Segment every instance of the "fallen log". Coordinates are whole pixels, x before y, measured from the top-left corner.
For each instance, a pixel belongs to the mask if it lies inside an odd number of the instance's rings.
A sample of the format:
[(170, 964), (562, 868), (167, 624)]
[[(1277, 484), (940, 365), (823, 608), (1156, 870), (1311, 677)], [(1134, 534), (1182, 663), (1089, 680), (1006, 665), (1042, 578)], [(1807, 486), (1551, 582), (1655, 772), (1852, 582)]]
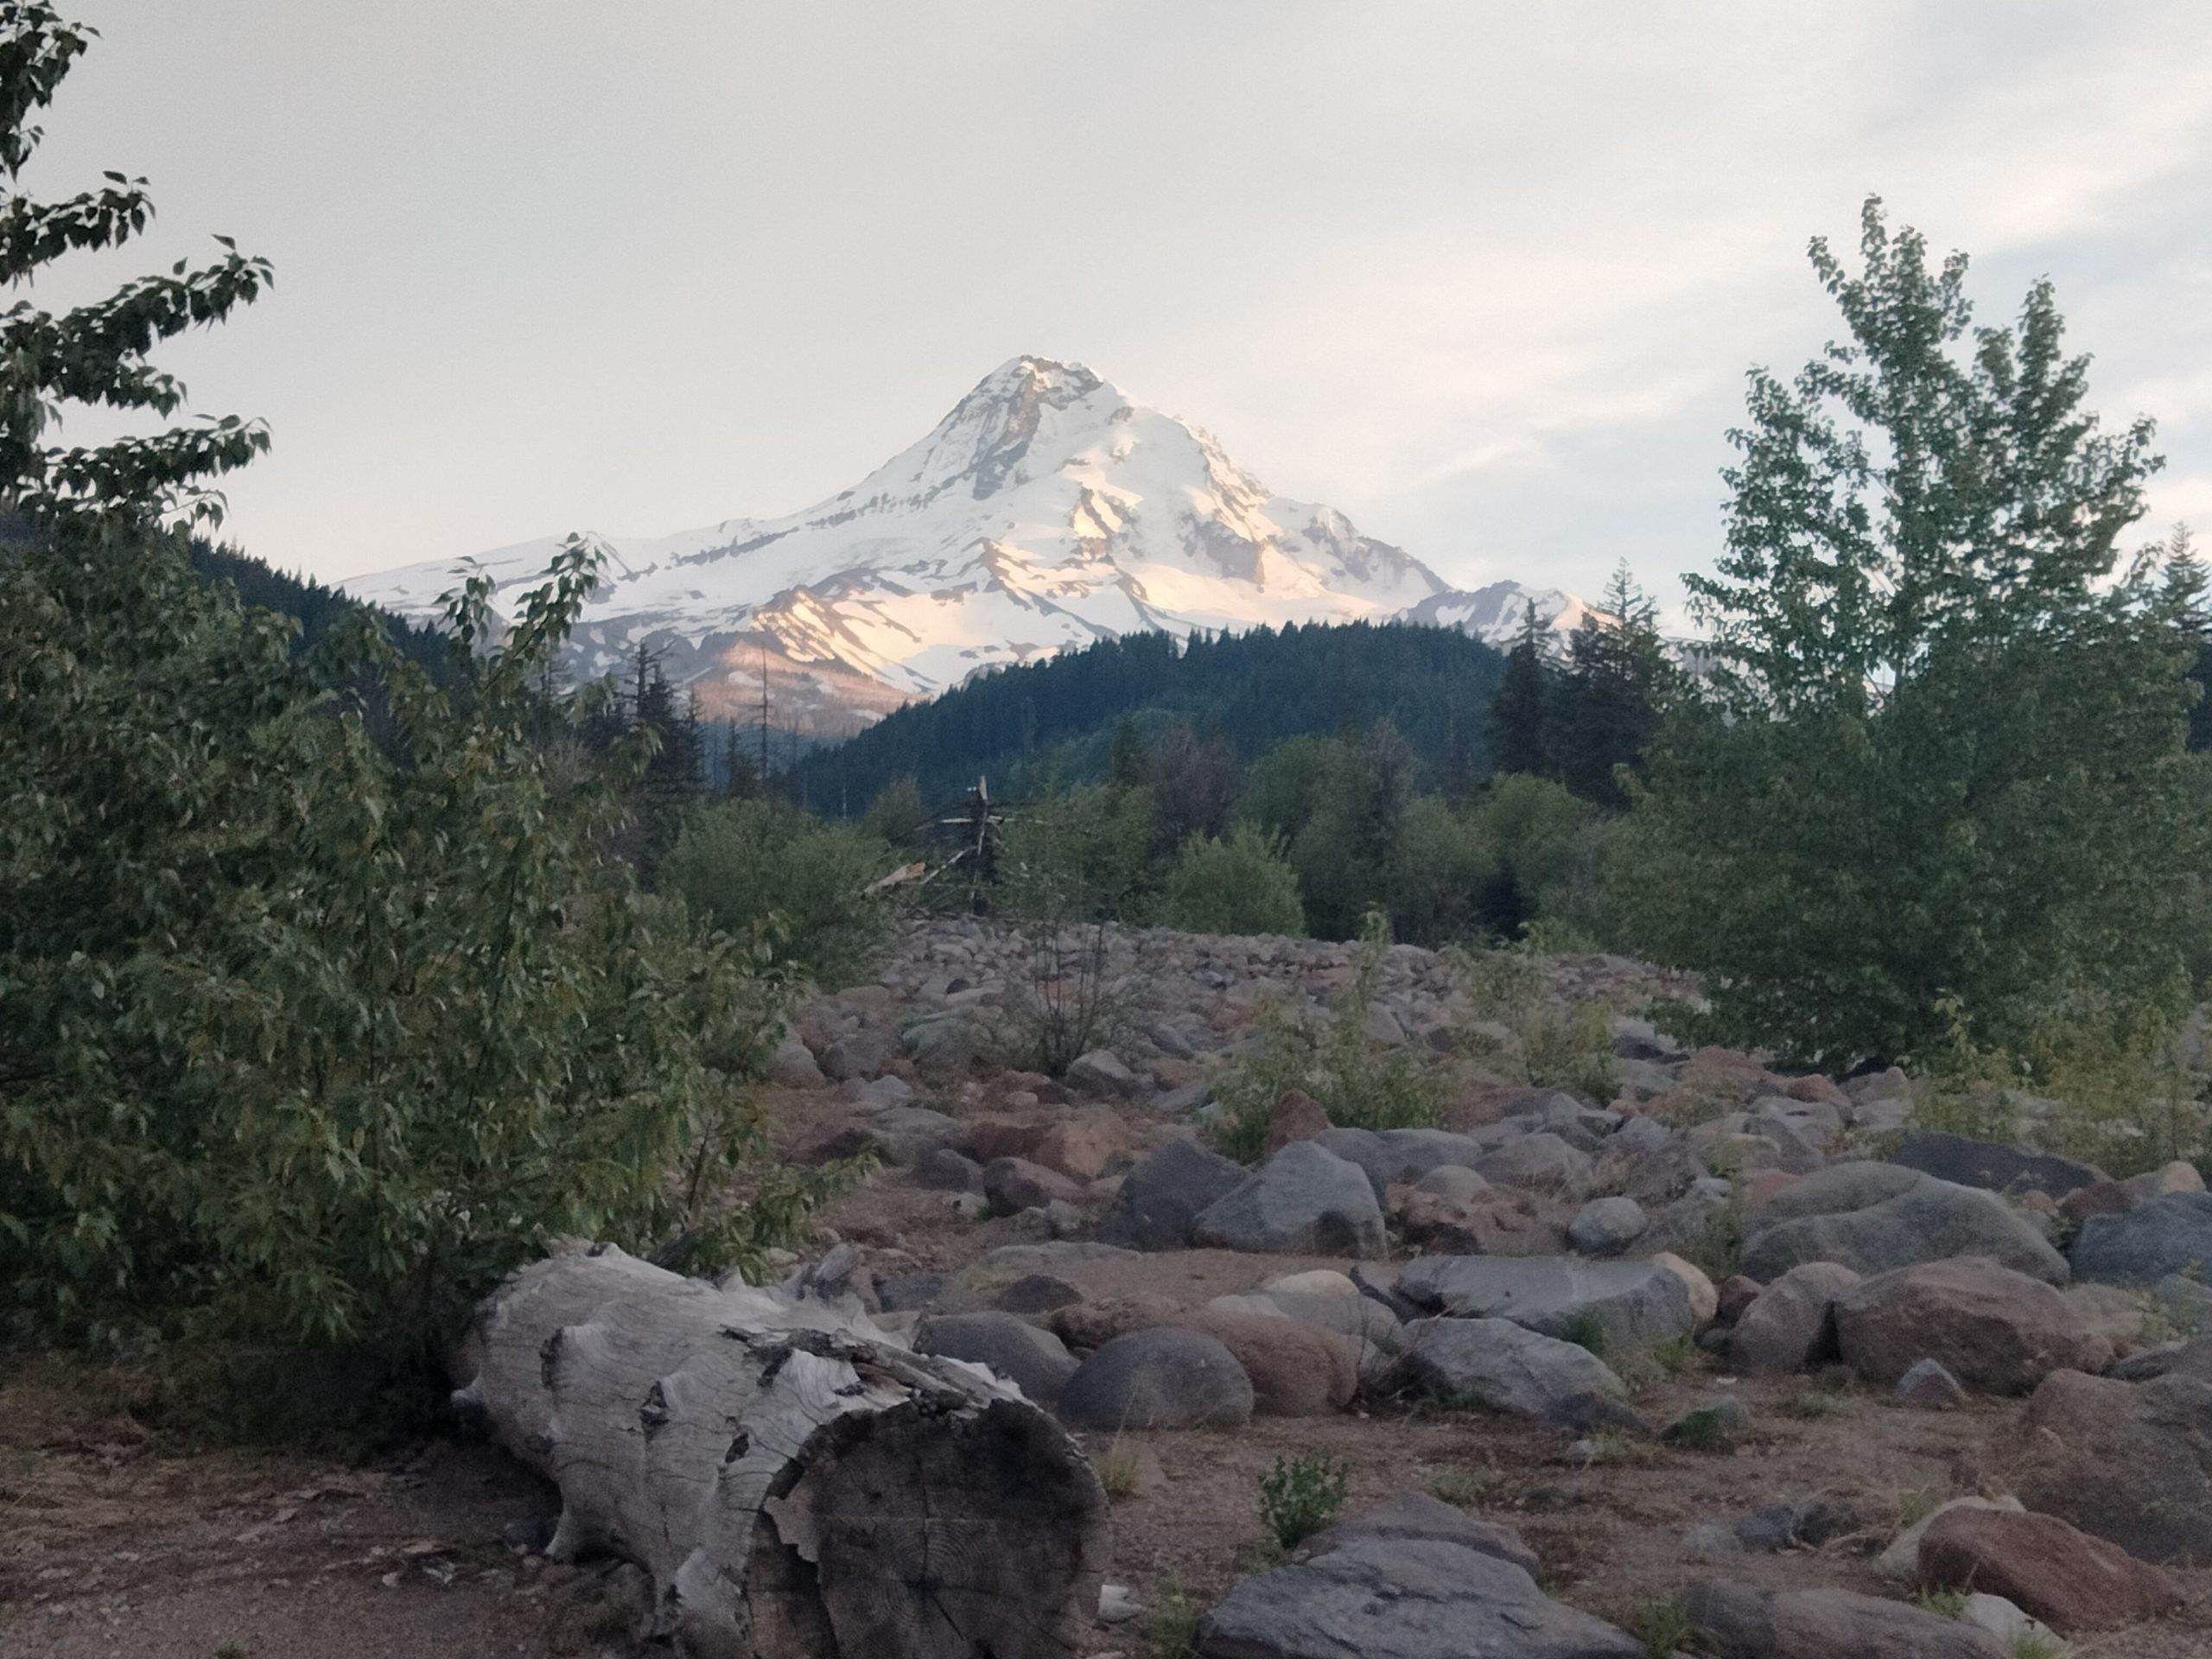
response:
[(638, 1562), (653, 1586), (649, 1637), (702, 1659), (1065, 1659), (1095, 1618), (1107, 1552), (1106, 1498), (1088, 1463), (1065, 1431), (1006, 1382), (976, 1366), (909, 1351), (849, 1308), (682, 1278), (607, 1246), (542, 1261), (515, 1274), (480, 1307), (473, 1344), (475, 1371), (454, 1405), (560, 1487), (563, 1510), (549, 1553), (563, 1560), (600, 1550)]

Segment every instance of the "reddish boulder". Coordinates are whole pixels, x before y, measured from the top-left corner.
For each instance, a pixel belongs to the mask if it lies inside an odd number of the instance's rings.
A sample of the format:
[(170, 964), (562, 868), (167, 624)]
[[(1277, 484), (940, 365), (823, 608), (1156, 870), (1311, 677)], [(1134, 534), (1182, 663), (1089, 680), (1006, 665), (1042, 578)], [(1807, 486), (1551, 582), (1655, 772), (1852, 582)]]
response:
[(1026, 1154), (1035, 1162), (1076, 1180), (1090, 1181), (1102, 1176), (1113, 1161), (1130, 1149), (1130, 1134), (1126, 1122), (1111, 1109), (1093, 1109), (1051, 1125), (1037, 1137), (1033, 1150)]
[(1270, 1116), (1263, 1147), (1263, 1159), (1270, 1158), (1285, 1147), (1298, 1141), (1314, 1140), (1332, 1127), (1322, 1107), (1309, 1095), (1297, 1089), (1286, 1091), (1278, 1100)]
[(2002, 1596), (2063, 1633), (2093, 1630), (2158, 1618), (2179, 1603), (2179, 1592), (2170, 1576), (2106, 1541), (2087, 1535), (2055, 1516), (1961, 1508), (1940, 1515), (1924, 1533), (1918, 1550), (1921, 1582), (1928, 1588), (1969, 1590)]
[(2055, 1370), (2098, 1371), (2112, 1359), (2112, 1346), (2086, 1310), (2052, 1287), (1984, 1256), (1969, 1256), (1914, 1265), (1868, 1279), (1837, 1299), (1835, 1314), (1840, 1357), (1863, 1379), (1885, 1385), (1895, 1383), (1917, 1360), (1936, 1359), (1969, 1389), (1998, 1394), (2026, 1394)]
[(1279, 1416), (1314, 1416), (1339, 1411), (1351, 1402), (1359, 1380), (1351, 1344), (1336, 1332), (1290, 1319), (1203, 1308), (1176, 1316), (1174, 1325), (1215, 1338), (1235, 1356), (1251, 1381), (1255, 1414)]

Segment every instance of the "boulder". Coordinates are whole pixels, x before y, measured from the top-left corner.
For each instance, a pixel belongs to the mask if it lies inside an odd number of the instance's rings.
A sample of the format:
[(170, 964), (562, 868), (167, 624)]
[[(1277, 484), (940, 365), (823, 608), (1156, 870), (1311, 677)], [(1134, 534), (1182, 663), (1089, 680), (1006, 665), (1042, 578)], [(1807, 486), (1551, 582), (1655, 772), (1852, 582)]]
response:
[(2039, 1190), (2056, 1198), (2106, 1179), (2102, 1172), (2089, 1165), (2055, 1155), (2024, 1151), (1998, 1142), (1973, 1139), (1945, 1132), (1916, 1128), (1908, 1131), (1887, 1161), (1954, 1184), (2003, 1192)]
[(1555, 1133), (1547, 1130), (1521, 1135), (1484, 1154), (1472, 1167), (1496, 1185), (1552, 1192), (1570, 1188), (1586, 1179), (1592, 1168), (1592, 1158)]
[(1077, 1287), (1063, 1278), (1046, 1273), (1032, 1273), (1019, 1278), (993, 1298), (994, 1306), (1006, 1313), (1020, 1315), (1044, 1313), (1082, 1301), (1085, 1294)]
[(1869, 1275), (1923, 1262), (1968, 1255), (1990, 1255), (2008, 1267), (2051, 1283), (2063, 1283), (2069, 1275), (2067, 1262), (2033, 1225), (1988, 1192), (1955, 1185), (1888, 1163), (1846, 1163), (1806, 1175), (1745, 1217), (1742, 1269), (1765, 1282), (1806, 1262), (1834, 1262)]
[(1083, 1186), (1054, 1171), (1021, 1158), (1001, 1157), (983, 1166), (982, 1191), (995, 1213), (1007, 1215), (1047, 1205), (1057, 1200), (1077, 1205), (1085, 1195)]
[(1936, 1519), (1956, 1510), (1996, 1510), (2019, 1514), (2024, 1509), (2018, 1498), (2008, 1496), (1994, 1498), (1970, 1496), (1948, 1500), (1902, 1531), (1876, 1557), (1873, 1565), (1877, 1574), (1898, 1584), (1917, 1584), (1919, 1573), (1918, 1554), (1921, 1541)]
[(1576, 1428), (1635, 1421), (1625, 1406), (1625, 1385), (1596, 1356), (1579, 1345), (1540, 1334), (1509, 1320), (1446, 1317), (1415, 1320), (1405, 1325), (1395, 1377), (1403, 1384), (1446, 1399), (1467, 1401), (1488, 1409)]
[(1861, 1282), (1861, 1276), (1851, 1268), (1833, 1262), (1814, 1262), (1795, 1267), (1760, 1291), (1738, 1319), (1730, 1339), (1730, 1362), (1737, 1370), (1746, 1376), (1778, 1376), (1802, 1370), (1837, 1356), (1834, 1302)]
[(1919, 1580), (1929, 1588), (1980, 1591), (1999, 1595), (2063, 1634), (2100, 1630), (2161, 1617), (2179, 1603), (2179, 1592), (2169, 1575), (2052, 1515), (1958, 1510), (1937, 1518), (1923, 1536), (1919, 1554)]
[(1121, 1336), (1172, 1325), (1183, 1311), (1178, 1304), (1166, 1298), (1148, 1296), (1096, 1298), (1056, 1308), (1045, 1316), (1046, 1325), (1072, 1349), (1087, 1352), (1097, 1349)]
[(1425, 1492), (1404, 1492), (1347, 1520), (1336, 1522), (1295, 1549), (1294, 1560), (1309, 1560), (1359, 1538), (1415, 1539), (1453, 1543), (1511, 1563), (1533, 1575), (1542, 1571), (1539, 1559), (1511, 1526), (1481, 1519)]
[(1218, 1339), (1197, 1331), (1169, 1327), (1138, 1331), (1113, 1338), (1082, 1362), (1064, 1386), (1057, 1410), (1064, 1421), (1077, 1427), (1109, 1431), (1205, 1427), (1240, 1427), (1249, 1421), (1255, 1406), (1252, 1383), (1231, 1352)]
[(2084, 1220), (2072, 1253), (2075, 1272), (2083, 1278), (2149, 1286), (2172, 1274), (2202, 1274), (2212, 1269), (2212, 1192), (2175, 1192), (2145, 1201), (2123, 1214), (2093, 1215)]
[(1702, 1650), (1726, 1659), (2009, 1659), (2005, 1649), (1986, 1632), (1905, 1603), (1830, 1588), (1778, 1592), (1730, 1583), (1710, 1581), (1692, 1586), (1682, 1599)]
[(1508, 1256), (1554, 1255), (1566, 1251), (1567, 1212), (1556, 1200), (1537, 1193), (1503, 1187), (1487, 1188), (1459, 1198), (1425, 1189), (1436, 1178), (1465, 1174), (1479, 1182), (1483, 1178), (1471, 1171), (1439, 1169), (1411, 1188), (1397, 1188), (1399, 1226), (1408, 1243), (1433, 1253)]
[(2006, 1430), (1992, 1449), (1992, 1459), (2008, 1470), (2011, 1487), (2029, 1508), (2058, 1516), (2154, 1564), (2212, 1567), (2212, 1381), (2177, 1373), (2135, 1384), (2063, 1370), (2047, 1377), (2031, 1398), (2021, 1425)]
[(1892, 1400), (1900, 1406), (1929, 1410), (1951, 1410), (1965, 1405), (1967, 1397), (1965, 1388), (1950, 1370), (1932, 1357), (1916, 1360), (1899, 1377), (1892, 1391)]
[(1678, 1255), (1662, 1251), (1648, 1257), (1653, 1265), (1663, 1268), (1681, 1280), (1689, 1294), (1694, 1321), (1700, 1327), (1717, 1318), (1720, 1300), (1719, 1290), (1703, 1270)]
[(812, 1052), (798, 1037), (787, 1035), (778, 1042), (769, 1058), (765, 1073), (769, 1082), (786, 1089), (810, 1090), (825, 1088), (827, 1081)]
[(1295, 1089), (1286, 1091), (1278, 1100), (1270, 1115), (1263, 1143), (1263, 1156), (1271, 1157), (1285, 1147), (1297, 1141), (1313, 1140), (1325, 1134), (1332, 1127), (1325, 1112), (1317, 1101), (1304, 1091)]
[(1261, 1253), (1334, 1255), (1371, 1259), (1387, 1255), (1388, 1245), (1382, 1212), (1364, 1172), (1312, 1141), (1300, 1141), (1287, 1147), (1232, 1191), (1199, 1212), (1192, 1227), (1192, 1239), (1199, 1245)]
[(1025, 1154), (1038, 1164), (1078, 1181), (1096, 1180), (1130, 1147), (1128, 1124), (1117, 1113), (1108, 1108), (1094, 1108), (1052, 1124), (1039, 1135), (1033, 1150)]
[(1476, 1654), (1514, 1659), (1643, 1659), (1644, 1644), (1613, 1626), (1548, 1598), (1524, 1568), (1453, 1541), (1359, 1535), (1323, 1554), (1248, 1579), (1235, 1586), (1205, 1620), (1197, 1650), (1201, 1659), (1457, 1659)]
[(1351, 1402), (1358, 1383), (1358, 1370), (1352, 1345), (1345, 1338), (1319, 1326), (1281, 1315), (1225, 1310), (1209, 1306), (1178, 1316), (1177, 1325), (1215, 1338), (1235, 1357), (1249, 1380), (1255, 1414), (1294, 1417), (1323, 1415), (1339, 1411)]
[(1696, 1323), (1688, 1287), (1681, 1277), (1653, 1262), (1586, 1262), (1570, 1257), (1421, 1256), (1406, 1264), (1397, 1279), (1397, 1292), (1418, 1306), (1451, 1315), (1511, 1321), (1547, 1336), (1563, 1337), (1594, 1326), (1608, 1343), (1643, 1344), (1688, 1334)]
[(2056, 1370), (2099, 1370), (2112, 1359), (2112, 1346), (2081, 1309), (2053, 1287), (1980, 1256), (1916, 1265), (1866, 1280), (1837, 1297), (1834, 1314), (1840, 1357), (1861, 1378), (1878, 1384), (1893, 1384), (1920, 1360), (1939, 1361), (1966, 1389), (1993, 1394), (2025, 1394)]
[(876, 1078), (899, 1056), (899, 1044), (887, 1031), (864, 1029), (844, 1036), (829, 1045), (820, 1055), (820, 1069), (829, 1079), (841, 1081)]
[(1071, 1062), (1065, 1075), (1067, 1085), (1071, 1088), (1097, 1095), (1126, 1096), (1135, 1093), (1140, 1086), (1138, 1077), (1110, 1049), (1093, 1049)]
[(982, 1364), (1014, 1382), (1029, 1399), (1049, 1408), (1056, 1403), (1078, 1364), (1058, 1338), (1008, 1313), (993, 1311), (925, 1317), (917, 1328), (913, 1341), (915, 1351)]
[(926, 1019), (906, 1028), (899, 1039), (906, 1054), (921, 1071), (941, 1077), (952, 1077), (968, 1071), (985, 1048), (987, 1033), (975, 1020), (964, 1014), (954, 1013)]
[(1113, 1205), (1096, 1231), (1103, 1242), (1147, 1251), (1179, 1249), (1188, 1246), (1192, 1222), (1200, 1212), (1236, 1188), (1246, 1178), (1247, 1171), (1192, 1139), (1180, 1136), (1169, 1140), (1136, 1165), (1124, 1178)]
[(1632, 1198), (1622, 1196), (1596, 1198), (1582, 1206), (1568, 1226), (1567, 1236), (1573, 1249), (1586, 1255), (1600, 1256), (1616, 1255), (1630, 1247), (1646, 1230), (1649, 1222), (1643, 1207)]
[(1365, 1170), (1379, 1200), (1391, 1186), (1420, 1180), (1434, 1170), (1449, 1166), (1471, 1167), (1488, 1148), (1471, 1136), (1433, 1128), (1405, 1128), (1380, 1131), (1351, 1128), (1331, 1128), (1316, 1137), (1321, 1146)]

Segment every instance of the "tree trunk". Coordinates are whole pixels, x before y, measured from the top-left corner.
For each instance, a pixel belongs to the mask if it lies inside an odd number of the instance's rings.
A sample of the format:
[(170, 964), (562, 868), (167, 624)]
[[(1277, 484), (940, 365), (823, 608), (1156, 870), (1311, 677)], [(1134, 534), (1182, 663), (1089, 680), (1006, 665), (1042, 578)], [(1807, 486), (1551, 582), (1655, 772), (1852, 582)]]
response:
[(454, 1400), (517, 1455), (558, 1484), (563, 1508), (550, 1554), (561, 1560), (595, 1548), (638, 1562), (654, 1589), (652, 1637), (703, 1659), (1066, 1659), (1094, 1618), (1108, 1547), (1105, 1497), (1088, 1463), (1067, 1434), (1010, 1385), (976, 1368), (906, 1351), (861, 1317), (837, 1306), (682, 1278), (607, 1246), (533, 1264), (513, 1275), (478, 1310), (475, 1374)]

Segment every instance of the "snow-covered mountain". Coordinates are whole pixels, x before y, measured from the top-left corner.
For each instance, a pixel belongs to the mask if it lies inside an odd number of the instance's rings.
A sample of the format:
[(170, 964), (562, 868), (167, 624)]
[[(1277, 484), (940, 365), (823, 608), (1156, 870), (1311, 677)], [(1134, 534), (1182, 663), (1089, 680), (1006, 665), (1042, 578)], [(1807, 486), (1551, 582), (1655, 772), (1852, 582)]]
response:
[[(1461, 593), (1402, 550), (1361, 535), (1339, 512), (1273, 495), (1199, 429), (1145, 407), (1081, 366), (1024, 356), (989, 374), (921, 441), (832, 499), (784, 518), (735, 519), (661, 538), (609, 538), (613, 556), (571, 642), (572, 667), (587, 677), (619, 668), (641, 641), (655, 648), (671, 680), (696, 686), (709, 715), (749, 716), (769, 675), (776, 721), (828, 734), (866, 723), (906, 699), (938, 694), (984, 667), (1027, 660), (1135, 630), (1232, 630), (1269, 623), (1403, 619), (1457, 626), (1498, 644), (1516, 635), (1529, 605), (1555, 629), (1571, 629), (1588, 608), (1574, 596), (1503, 582)], [(453, 566), (434, 562), (348, 580), (347, 592), (412, 617), (435, 615), (438, 596), (456, 585)], [(534, 586), (560, 543), (550, 537), (497, 550), (479, 560), (507, 597)]]

